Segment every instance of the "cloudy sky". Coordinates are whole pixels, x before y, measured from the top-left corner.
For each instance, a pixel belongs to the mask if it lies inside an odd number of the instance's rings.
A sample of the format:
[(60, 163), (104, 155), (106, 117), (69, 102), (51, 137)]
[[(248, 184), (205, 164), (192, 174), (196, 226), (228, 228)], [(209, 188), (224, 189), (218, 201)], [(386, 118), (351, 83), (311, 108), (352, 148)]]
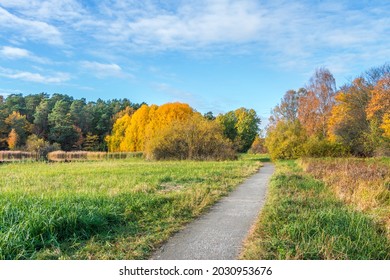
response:
[(88, 101), (97, 99), (128, 98), (132, 101), (154, 104), (176, 101), (186, 102), (202, 113), (212, 111), (216, 114), (241, 107), (254, 108), (261, 117), (266, 118), (285, 92), (304, 86), (317, 67), (327, 67), (334, 75), (339, 86), (371, 67), (382, 65), (390, 60), (390, 2), (386, 0), (363, 0), (355, 1), (333, 0), (292, 1), (274, 0), (123, 0), (89, 1), (65, 0), (0, 0), (0, 94), (22, 93), (26, 94), (43, 92), (68, 94), (78, 98), (85, 97)]

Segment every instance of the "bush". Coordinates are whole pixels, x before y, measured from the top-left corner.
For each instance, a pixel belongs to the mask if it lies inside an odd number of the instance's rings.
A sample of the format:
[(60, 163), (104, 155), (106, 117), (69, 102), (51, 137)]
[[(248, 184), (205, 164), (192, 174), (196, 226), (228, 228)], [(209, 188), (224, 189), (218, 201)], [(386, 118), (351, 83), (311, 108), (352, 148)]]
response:
[(263, 154), (267, 153), (267, 150), (265, 146), (265, 139), (258, 136), (257, 135), (253, 143), (252, 144), (251, 148), (249, 149), (249, 153), (254, 154)]
[(158, 160), (165, 159), (176, 159), (183, 160), (187, 159), (194, 160), (221, 160), (236, 159), (236, 155), (231, 142), (224, 137), (221, 126), (216, 122), (207, 120), (199, 115), (195, 115), (187, 120), (174, 122), (161, 131), (152, 139), (148, 139), (146, 143), (145, 154), (146, 158)]
[(307, 139), (306, 134), (302, 126), (299, 121), (290, 122), (280, 121), (274, 127), (269, 127), (267, 132), (267, 136), (265, 140), (265, 144), (268, 150), (272, 160), (281, 159), (293, 159), (298, 158), (304, 154), (304, 150), (303, 145)]
[(60, 145), (57, 143), (50, 144), (49, 142), (44, 140), (45, 139), (40, 138), (36, 135), (30, 135), (27, 139), (25, 149), (29, 152), (36, 153), (37, 155), (37, 159), (47, 159), (48, 154), (51, 152), (60, 150)]
[(304, 145), (303, 147), (305, 156), (314, 157), (342, 157), (346, 156), (350, 153), (349, 152), (347, 147), (340, 143), (334, 142), (324, 139), (319, 139), (315, 137), (310, 137)]

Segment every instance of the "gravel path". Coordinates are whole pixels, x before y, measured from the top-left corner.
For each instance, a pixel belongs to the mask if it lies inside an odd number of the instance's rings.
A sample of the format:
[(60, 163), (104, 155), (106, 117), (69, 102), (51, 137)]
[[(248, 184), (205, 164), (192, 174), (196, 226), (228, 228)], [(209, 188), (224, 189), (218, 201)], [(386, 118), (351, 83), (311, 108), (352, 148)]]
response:
[(260, 210), (263, 206), (270, 176), (274, 171), (274, 166), (269, 163), (265, 163), (263, 167), (254, 175), (236, 188), (229, 196), (224, 198), (211, 207), (208, 212), (186, 226), (186, 228), (176, 234), (172, 237), (159, 249), (153, 254), (152, 259), (159, 260), (184, 260), (188, 259), (201, 260), (210, 260), (214, 259), (223, 260), (231, 260), (237, 258), (242, 247), (242, 243), (256, 219)]

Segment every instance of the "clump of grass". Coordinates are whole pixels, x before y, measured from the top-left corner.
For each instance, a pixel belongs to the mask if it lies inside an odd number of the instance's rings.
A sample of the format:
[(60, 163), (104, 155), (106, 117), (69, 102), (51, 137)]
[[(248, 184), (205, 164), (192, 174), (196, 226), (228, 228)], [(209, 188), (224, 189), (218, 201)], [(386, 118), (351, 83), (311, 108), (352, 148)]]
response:
[(158, 245), (166, 240), (170, 235), (199, 214), (259, 168), (260, 162), (243, 157), (239, 160), (223, 162), (204, 162), (184, 161), (148, 162), (140, 158), (109, 161), (96, 161), (61, 163), (51, 163), (37, 162), (20, 164), (12, 163), (0, 166), (0, 259), (145, 259)]
[(347, 206), (334, 195), (323, 183), (304, 173), (294, 161), (277, 162), (277, 171), (271, 180), (267, 202), (252, 232), (245, 243), (241, 258), (246, 259), (367, 259), (390, 259), (390, 244), (385, 235), (383, 228), (379, 226), (368, 216)]
[(390, 182), (390, 164), (382, 159), (366, 159), (344, 158), (338, 159), (303, 159), (300, 163), (306, 172), (310, 173), (316, 178), (320, 179), (326, 183), (342, 200), (356, 209), (364, 212), (368, 214), (376, 221), (385, 227), (387, 231), (387, 235), (390, 241), (390, 190), (389, 186)]

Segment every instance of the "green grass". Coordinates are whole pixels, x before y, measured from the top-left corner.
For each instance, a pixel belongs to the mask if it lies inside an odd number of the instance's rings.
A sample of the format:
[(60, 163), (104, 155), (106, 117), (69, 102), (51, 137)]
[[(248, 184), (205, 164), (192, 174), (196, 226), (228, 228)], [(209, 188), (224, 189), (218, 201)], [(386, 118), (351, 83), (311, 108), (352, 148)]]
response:
[(277, 172), (272, 176), (267, 202), (254, 228), (245, 245), (241, 258), (246, 259), (384, 259), (390, 259), (390, 245), (385, 234), (385, 230), (376, 224), (369, 216), (354, 210), (336, 198), (332, 191), (321, 182), (302, 172), (294, 160), (277, 162)]
[(217, 162), (170, 161), (162, 162), (148, 162), (141, 159), (131, 159), (111, 161), (63, 163), (24, 163), (0, 165), (0, 259), (145, 259), (161, 243), (186, 223), (195, 217), (258, 169), (260, 162), (255, 156), (242, 156), (239, 161)]

